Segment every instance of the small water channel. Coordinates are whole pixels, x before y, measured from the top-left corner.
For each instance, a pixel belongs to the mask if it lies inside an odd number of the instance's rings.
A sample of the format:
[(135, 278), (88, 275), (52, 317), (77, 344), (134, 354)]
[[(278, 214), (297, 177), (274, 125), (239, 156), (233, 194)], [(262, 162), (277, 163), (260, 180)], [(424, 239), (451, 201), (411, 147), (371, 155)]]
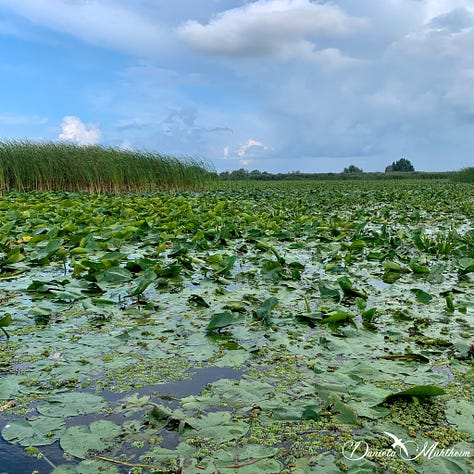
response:
[[(179, 405), (178, 400), (189, 395), (197, 395), (204, 389), (206, 385), (221, 379), (240, 379), (243, 372), (227, 367), (206, 367), (199, 369), (193, 369), (191, 379), (163, 384), (144, 387), (129, 393), (118, 393), (106, 391), (99, 393), (108, 403), (112, 403), (133, 393), (137, 393), (141, 396), (149, 395), (156, 402), (175, 408)], [(63, 452), (58, 442), (51, 445), (38, 448), (50, 462), (43, 459), (38, 459), (25, 453), (25, 447), (8, 443), (0, 437), (0, 474), (30, 474), (34, 472), (40, 474), (50, 474), (54, 469), (50, 463), (56, 466), (65, 464), (76, 465), (81, 460), (68, 460), (63, 457)], [(67, 420), (67, 426), (87, 424), (97, 419), (104, 419), (104, 417), (96, 414), (73, 417)], [(163, 446), (172, 449), (177, 442), (175, 432), (163, 433)], [(120, 413), (105, 416), (109, 420), (121, 424), (126, 419)], [(14, 417), (2, 417), (2, 428)], [(123, 472), (127, 473), (129, 469), (124, 468)]]

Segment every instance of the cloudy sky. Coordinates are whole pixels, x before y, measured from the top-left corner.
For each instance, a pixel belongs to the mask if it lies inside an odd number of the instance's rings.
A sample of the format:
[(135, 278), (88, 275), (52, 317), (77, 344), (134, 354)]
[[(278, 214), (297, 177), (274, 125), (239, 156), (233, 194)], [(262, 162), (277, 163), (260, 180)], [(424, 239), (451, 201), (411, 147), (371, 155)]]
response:
[(417, 170), (448, 170), (474, 165), (474, 0), (149, 0), (0, 0), (0, 139), (67, 140), (77, 143), (144, 149), (211, 160), (218, 171), (244, 168), (270, 171), (336, 172), (353, 163), (366, 171), (377, 171), (403, 156), (409, 159)]

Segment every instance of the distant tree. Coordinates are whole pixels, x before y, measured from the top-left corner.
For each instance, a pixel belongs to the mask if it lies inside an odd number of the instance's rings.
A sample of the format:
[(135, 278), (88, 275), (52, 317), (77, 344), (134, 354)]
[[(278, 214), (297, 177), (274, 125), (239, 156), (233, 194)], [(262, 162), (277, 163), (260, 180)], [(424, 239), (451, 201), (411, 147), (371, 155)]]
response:
[(409, 160), (405, 159), (406, 158), (402, 158), (397, 161), (392, 163), (392, 165), (386, 167), (385, 172), (399, 171), (400, 172), (408, 172), (415, 171), (414, 167)]
[(345, 174), (352, 173), (363, 173), (363, 170), (354, 165), (350, 165), (349, 167), (344, 168), (343, 173), (347, 173)]
[(247, 179), (249, 178), (249, 174), (248, 170), (244, 169), (245, 168), (241, 168), (237, 170), (234, 170), (230, 173), (229, 178), (232, 179), (236, 180)]

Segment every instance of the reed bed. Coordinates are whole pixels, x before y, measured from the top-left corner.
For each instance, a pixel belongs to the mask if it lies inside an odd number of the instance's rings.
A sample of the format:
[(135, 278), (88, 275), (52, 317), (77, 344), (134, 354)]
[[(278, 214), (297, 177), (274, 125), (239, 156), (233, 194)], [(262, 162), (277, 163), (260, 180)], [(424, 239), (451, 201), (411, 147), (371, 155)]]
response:
[(472, 183), (474, 183), (474, 167), (470, 167), (462, 169), (455, 174), (455, 180), (459, 182)]
[(150, 192), (160, 190), (202, 189), (207, 187), (215, 176), (208, 164), (191, 158), (178, 159), (176, 157), (149, 152), (123, 150), (98, 146), (82, 146), (61, 142), (48, 142), (34, 143), (27, 141), (0, 142), (0, 189), (5, 190), (16, 189), (21, 191), (44, 190), (86, 191), (96, 193)]

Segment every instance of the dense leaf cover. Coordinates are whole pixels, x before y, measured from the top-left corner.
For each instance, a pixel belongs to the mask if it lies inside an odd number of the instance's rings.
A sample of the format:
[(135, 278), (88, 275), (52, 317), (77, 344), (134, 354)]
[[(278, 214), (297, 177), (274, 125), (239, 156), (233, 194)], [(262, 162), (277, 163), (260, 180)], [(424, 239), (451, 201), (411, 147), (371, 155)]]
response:
[[(387, 432), (399, 437), (411, 448), (425, 444), (467, 452), (473, 437), (474, 191), (472, 185), (444, 181), (229, 183), (213, 191), (110, 196), (60, 192), (4, 193), (0, 200), (0, 327), (9, 331), (1, 336), (0, 395), (3, 440), (26, 447), (29, 454), (49, 453), (52, 445), (70, 457), (49, 466), (54, 473), (91, 472), (278, 473), (357, 472), (467, 472), (474, 467), (469, 456), (445, 457), (424, 455), (424, 462), (409, 460), (393, 448)], [(368, 456), (358, 460), (348, 459), (346, 449), (361, 440), (373, 449), (393, 452), (394, 456)], [(204, 386), (200, 381), (218, 369), (227, 373)]]

